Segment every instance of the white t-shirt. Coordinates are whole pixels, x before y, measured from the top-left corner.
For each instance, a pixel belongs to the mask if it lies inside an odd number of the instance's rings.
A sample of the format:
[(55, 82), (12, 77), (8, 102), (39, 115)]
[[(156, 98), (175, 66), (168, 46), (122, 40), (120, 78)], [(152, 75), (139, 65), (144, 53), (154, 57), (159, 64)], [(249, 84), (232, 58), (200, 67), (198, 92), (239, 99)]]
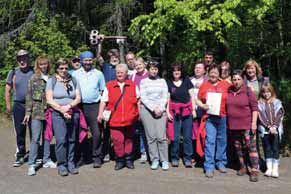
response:
[[(103, 92), (101, 99), (102, 102), (108, 102), (109, 98), (108, 100), (109, 97), (107, 88), (105, 86), (105, 90)], [(122, 83), (118, 82), (118, 84), (122, 93), (123, 89), (125, 82)], [(136, 87), (136, 94), (137, 98), (140, 98), (140, 92), (137, 86)]]
[(196, 79), (195, 77), (191, 79), (191, 81), (194, 87), (194, 95), (195, 99), (198, 99), (198, 95), (199, 89), (202, 84), (204, 81), (203, 77), (202, 79)]

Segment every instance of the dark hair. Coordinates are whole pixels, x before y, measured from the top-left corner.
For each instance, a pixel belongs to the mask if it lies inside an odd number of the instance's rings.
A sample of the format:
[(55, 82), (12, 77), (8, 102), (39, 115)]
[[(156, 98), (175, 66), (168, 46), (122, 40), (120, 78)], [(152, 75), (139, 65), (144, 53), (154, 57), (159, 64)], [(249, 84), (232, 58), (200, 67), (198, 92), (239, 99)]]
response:
[(240, 69), (235, 69), (231, 75), (232, 79), (234, 77), (232, 76), (238, 75), (243, 78), (244, 78), (244, 71)]
[(205, 50), (204, 56), (207, 55), (212, 55), (214, 58), (214, 52), (211, 50), (207, 50), (206, 52)]
[(218, 71), (220, 75), (220, 73), (218, 65), (214, 64), (212, 65), (210, 65), (208, 69), (208, 74), (209, 74), (211, 70), (215, 69), (219, 70)]
[(174, 80), (173, 73), (175, 70), (181, 71), (181, 79), (184, 79), (183, 65), (181, 63), (175, 62), (177, 63), (173, 63), (171, 66), (170, 70), (170, 74), (168, 75), (170, 75), (170, 79), (173, 80)]
[(107, 53), (107, 54), (109, 57), (110, 59), (111, 56), (115, 56), (115, 57), (119, 58), (119, 56), (120, 54), (118, 49), (110, 49)]
[(149, 61), (145, 64), (147, 64), (147, 69), (151, 69), (149, 68), (154, 67), (160, 69), (160, 66), (158, 62), (156, 61)]
[(192, 67), (192, 71), (190, 75), (193, 76), (195, 76), (195, 69), (196, 65), (201, 64), (202, 64), (205, 71), (206, 73), (206, 68), (204, 62), (204, 60), (200, 59), (199, 59), (195, 62), (194, 63)]

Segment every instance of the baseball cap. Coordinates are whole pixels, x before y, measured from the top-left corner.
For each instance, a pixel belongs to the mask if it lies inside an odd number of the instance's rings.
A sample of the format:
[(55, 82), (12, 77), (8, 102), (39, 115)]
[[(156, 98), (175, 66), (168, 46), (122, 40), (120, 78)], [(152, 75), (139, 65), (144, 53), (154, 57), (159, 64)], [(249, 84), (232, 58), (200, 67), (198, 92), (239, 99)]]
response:
[(81, 60), (80, 59), (79, 56), (73, 56), (71, 60), (72, 62), (76, 62)]
[(17, 52), (17, 57), (27, 55), (30, 53), (26, 50), (22, 49)]

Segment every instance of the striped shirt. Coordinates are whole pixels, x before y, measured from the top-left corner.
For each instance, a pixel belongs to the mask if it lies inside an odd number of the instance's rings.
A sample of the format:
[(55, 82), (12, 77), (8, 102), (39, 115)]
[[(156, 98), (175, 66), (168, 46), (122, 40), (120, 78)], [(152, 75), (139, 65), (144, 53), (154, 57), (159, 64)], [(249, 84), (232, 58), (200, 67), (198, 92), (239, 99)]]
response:
[(157, 107), (162, 111), (166, 111), (166, 106), (168, 99), (168, 89), (166, 81), (164, 79), (160, 78), (154, 79), (146, 78), (141, 80), (140, 87), (140, 97), (142, 104), (150, 110), (153, 111)]

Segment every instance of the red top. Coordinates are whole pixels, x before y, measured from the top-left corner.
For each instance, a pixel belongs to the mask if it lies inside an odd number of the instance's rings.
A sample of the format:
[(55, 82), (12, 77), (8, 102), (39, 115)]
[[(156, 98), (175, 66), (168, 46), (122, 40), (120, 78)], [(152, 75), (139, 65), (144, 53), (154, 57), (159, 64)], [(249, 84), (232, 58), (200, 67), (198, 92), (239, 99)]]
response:
[(231, 86), (230, 88), (226, 104), (227, 106), (228, 128), (231, 130), (247, 130), (251, 129), (252, 117), (252, 112), (254, 111), (258, 111), (258, 104), (255, 93), (249, 88), (247, 92), (247, 88), (244, 84), (239, 91), (235, 92)]
[[(112, 112), (111, 117), (109, 121), (109, 126), (114, 127), (123, 127), (133, 125), (136, 120), (137, 120), (138, 116), (138, 107), (137, 103), (138, 101), (136, 93), (136, 86), (134, 82), (130, 80), (126, 80), (125, 83), (124, 87), (125, 91), (123, 96), (117, 106), (116, 111)], [(108, 90), (108, 109), (113, 111), (114, 107), (114, 106), (121, 94), (121, 91), (119, 86), (117, 80), (112, 80), (107, 83), (106, 86)]]
[(231, 84), (228, 82), (224, 80), (218, 81), (216, 85), (213, 85), (209, 80), (205, 82), (200, 86), (198, 94), (198, 98), (204, 103), (206, 103), (207, 93), (210, 92), (222, 93), (222, 99), (220, 109), (220, 115), (221, 117), (225, 117), (226, 115), (226, 101), (228, 88), (229, 88)]

